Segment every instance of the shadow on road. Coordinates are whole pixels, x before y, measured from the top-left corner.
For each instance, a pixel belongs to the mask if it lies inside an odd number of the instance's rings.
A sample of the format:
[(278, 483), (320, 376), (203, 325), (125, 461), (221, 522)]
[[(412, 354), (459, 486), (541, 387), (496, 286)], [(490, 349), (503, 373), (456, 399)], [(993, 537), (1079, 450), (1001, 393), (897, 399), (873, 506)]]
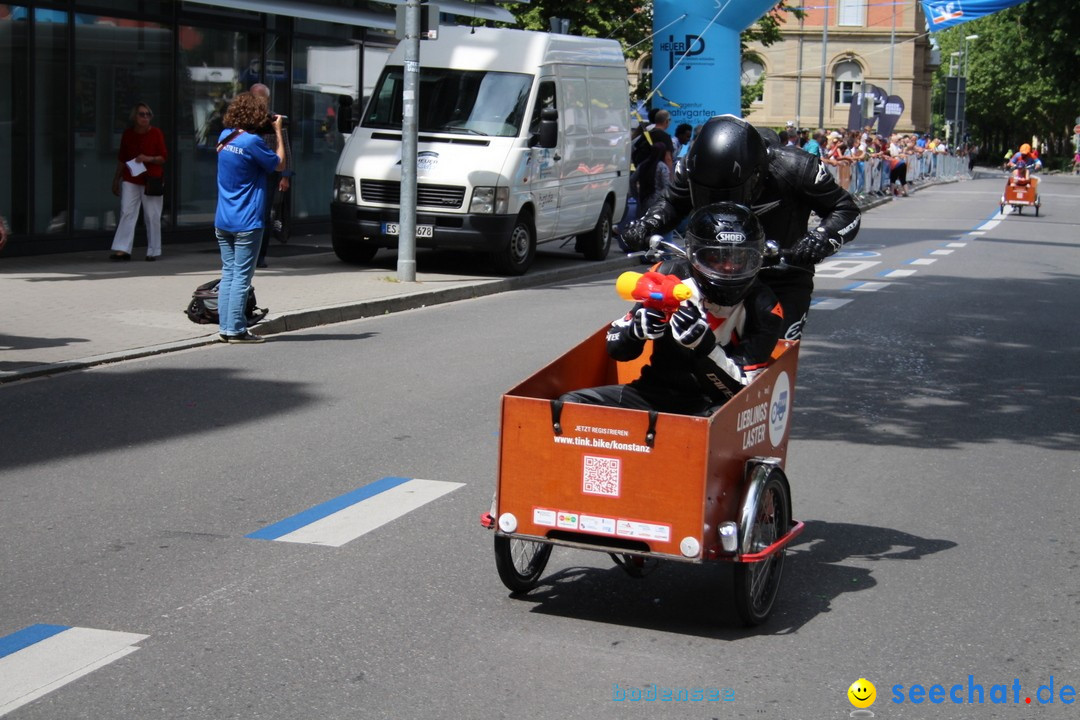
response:
[(830, 323), (831, 330), (821, 330), (811, 309), (809, 328), (801, 349), (792, 434), (792, 441), (818, 440), (910, 448), (956, 448), (965, 444), (1005, 442), (1054, 450), (1075, 450), (1080, 444), (1080, 342), (1065, 330), (1077, 307), (1075, 274), (1049, 272), (1047, 279), (923, 277), (915, 283), (896, 283), (859, 302), (864, 311), (875, 312), (874, 303), (890, 307), (888, 322), (847, 326)]
[(306, 382), (254, 379), (242, 369), (215, 367), (200, 369), (142, 367), (129, 365), (119, 372), (85, 372), (27, 383), (5, 391), (5, 412), (0, 415), (0, 437), (5, 438), (0, 459), (0, 471), (73, 457), (86, 456), (187, 437), (206, 439), (197, 452), (211, 452), (223, 443), (219, 430), (245, 424), (256, 426), (269, 417), (293, 412), (320, 399), (306, 389)]
[[(754, 628), (741, 628), (732, 602), (731, 565), (722, 562), (694, 565), (675, 562), (659, 563), (653, 572), (637, 580), (618, 568), (570, 567), (545, 576), (535, 590), (519, 598), (522, 602), (535, 604), (532, 611), (584, 620), (733, 641), (748, 636), (793, 634), (821, 613), (829, 612), (834, 598), (875, 587), (874, 571), (861, 562), (913, 561), (957, 546), (953, 541), (922, 538), (900, 530), (853, 524), (810, 521), (786, 558), (782, 583), (774, 612), (767, 624)], [(577, 552), (556, 547), (554, 553)]]

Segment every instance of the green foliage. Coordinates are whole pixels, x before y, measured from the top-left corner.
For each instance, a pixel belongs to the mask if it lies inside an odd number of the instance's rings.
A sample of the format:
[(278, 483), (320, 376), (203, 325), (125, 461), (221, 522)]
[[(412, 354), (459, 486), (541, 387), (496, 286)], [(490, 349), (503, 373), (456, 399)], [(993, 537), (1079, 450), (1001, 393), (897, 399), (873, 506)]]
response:
[(763, 73), (757, 80), (749, 84), (745, 84), (741, 86), (741, 114), (744, 116), (749, 113), (752, 103), (756, 101), (762, 94), (765, 83), (765, 76)]
[(1073, 0), (1029, 0), (1023, 4), (935, 34), (941, 44), (943, 64), (935, 73), (933, 108), (944, 108), (944, 90), (951, 52), (964, 51), (965, 37), (977, 34), (979, 39), (967, 41), (967, 121), (972, 137), (994, 151), (1014, 148), (1034, 135), (1049, 142), (1054, 152), (1065, 153), (1077, 117), (1080, 113), (1080, 47), (1076, 40), (1080, 35), (1080, 17)]
[(651, 50), (651, 43), (648, 39), (652, 32), (652, 11), (651, 4), (635, 7), (624, 0), (584, 0), (574, 3), (567, 3), (562, 0), (537, 0), (527, 3), (507, 3), (501, 5), (514, 14), (521, 29), (544, 31), (550, 30), (550, 18), (557, 17), (570, 19), (570, 34), (592, 37), (613, 38), (620, 41), (628, 58), (635, 58)]
[(767, 47), (779, 42), (783, 39), (781, 32), (786, 16), (790, 15), (797, 20), (806, 14), (800, 7), (793, 7), (788, 5), (786, 0), (781, 1), (753, 25), (741, 34), (741, 46), (744, 53), (748, 43), (758, 42)]

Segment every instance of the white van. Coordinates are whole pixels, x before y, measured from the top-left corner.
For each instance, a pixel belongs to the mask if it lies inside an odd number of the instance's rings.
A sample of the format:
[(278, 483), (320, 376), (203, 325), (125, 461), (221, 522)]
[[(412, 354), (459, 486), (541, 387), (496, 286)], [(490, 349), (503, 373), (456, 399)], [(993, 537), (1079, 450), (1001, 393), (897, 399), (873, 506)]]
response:
[[(609, 253), (613, 224), (622, 218), (629, 184), (629, 89), (623, 54), (617, 41), (505, 29), (441, 26), (437, 40), (420, 42), (417, 167), (416, 246), (461, 248), (488, 252), (500, 273), (522, 274), (532, 265), (537, 243), (576, 235), (575, 248), (588, 259), (601, 260)], [(368, 263), (380, 247), (397, 248), (402, 149), (402, 96), (404, 48), (400, 43), (387, 63), (361, 119), (342, 152), (336, 171), (331, 209), (333, 248), (342, 261)]]

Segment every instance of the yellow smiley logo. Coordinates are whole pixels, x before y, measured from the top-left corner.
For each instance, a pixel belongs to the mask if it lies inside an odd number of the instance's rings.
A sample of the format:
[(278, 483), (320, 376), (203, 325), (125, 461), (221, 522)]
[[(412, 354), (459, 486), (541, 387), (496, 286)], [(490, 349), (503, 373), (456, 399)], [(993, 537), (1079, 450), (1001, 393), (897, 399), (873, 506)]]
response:
[(848, 692), (848, 697), (852, 705), (857, 708), (867, 708), (875, 702), (876, 698), (876, 689), (874, 685), (864, 678), (860, 678), (849, 687)]

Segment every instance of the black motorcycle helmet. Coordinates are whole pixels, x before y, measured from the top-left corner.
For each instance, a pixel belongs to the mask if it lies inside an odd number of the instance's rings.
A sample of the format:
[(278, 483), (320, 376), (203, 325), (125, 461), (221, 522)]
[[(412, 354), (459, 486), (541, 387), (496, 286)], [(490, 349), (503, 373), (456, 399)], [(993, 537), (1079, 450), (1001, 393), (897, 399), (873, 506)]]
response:
[(710, 118), (704, 125), (688, 151), (685, 162), (693, 206), (699, 208), (714, 202), (729, 201), (750, 206), (760, 193), (767, 173), (768, 153), (766, 144), (757, 130), (747, 122), (733, 115), (723, 115)]
[(685, 235), (687, 256), (691, 266), (691, 274), (706, 300), (721, 306), (736, 305), (745, 295), (762, 266), (765, 243), (765, 234), (756, 216), (745, 206), (730, 202), (719, 202), (697, 209), (690, 217)]

